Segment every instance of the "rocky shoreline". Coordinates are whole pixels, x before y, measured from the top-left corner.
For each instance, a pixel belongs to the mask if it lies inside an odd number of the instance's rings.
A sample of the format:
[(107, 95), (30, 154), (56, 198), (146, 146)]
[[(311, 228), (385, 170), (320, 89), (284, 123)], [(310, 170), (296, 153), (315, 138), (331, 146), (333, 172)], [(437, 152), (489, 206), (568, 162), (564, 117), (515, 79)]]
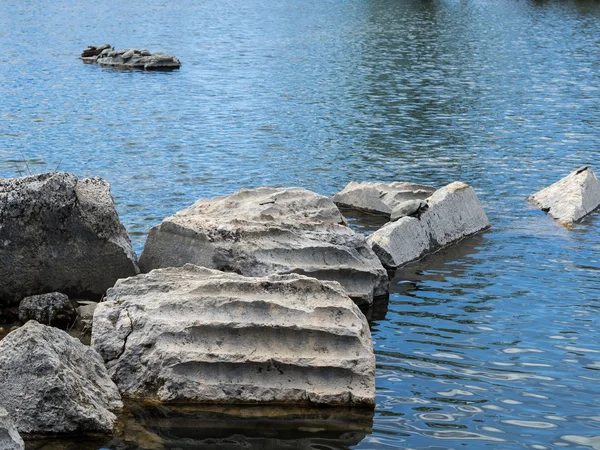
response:
[[(489, 220), (472, 187), (457, 181), (439, 189), (410, 183), (352, 183), (331, 199), (300, 188), (255, 188), (212, 199), (202, 199), (151, 229), (138, 266), (127, 232), (119, 220), (108, 183), (98, 178), (79, 180), (70, 173), (54, 173), (0, 180), (0, 270), (3, 282), (0, 292), (0, 322), (13, 321), (17, 309), (22, 324), (0, 341), (0, 448), (10, 439), (12, 448), (22, 448), (16, 430), (26, 436), (113, 432), (125, 399), (169, 403), (287, 405), (360, 407), (371, 411), (375, 403), (375, 360), (368, 322), (360, 307), (370, 306), (388, 294), (388, 269), (399, 267), (489, 228)], [(558, 182), (562, 192), (577, 194), (557, 200), (560, 205), (580, 202), (586, 215), (600, 205), (600, 183), (587, 167)], [(336, 205), (389, 217), (390, 221), (367, 238), (352, 230)], [(91, 346), (86, 346), (63, 331), (77, 325), (91, 330)], [(543, 205), (548, 195), (535, 195), (533, 200)], [(569, 225), (583, 215), (569, 215)]]

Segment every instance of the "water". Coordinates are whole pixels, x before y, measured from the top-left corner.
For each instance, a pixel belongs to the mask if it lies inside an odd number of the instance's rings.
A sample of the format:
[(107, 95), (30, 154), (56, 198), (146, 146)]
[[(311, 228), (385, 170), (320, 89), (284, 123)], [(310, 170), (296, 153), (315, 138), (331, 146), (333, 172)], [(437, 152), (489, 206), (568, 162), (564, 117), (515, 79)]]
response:
[[(600, 142), (600, 4), (593, 1), (441, 0), (377, 0), (163, 1), (49, 2), (0, 0), (0, 177), (57, 169), (107, 179), (138, 254), (150, 226), (196, 200), (259, 185), (302, 186), (330, 196), (352, 180), (405, 180), (441, 186), (457, 179), (474, 186), (494, 227), (488, 232), (397, 272), (388, 305), (371, 316), (377, 363), (377, 404), (371, 426), (326, 434), (293, 420), (273, 439), (260, 434), (273, 424), (244, 426), (223, 415), (230, 441), (215, 433), (221, 445), (273, 448), (501, 448), (505, 449), (600, 448), (600, 334), (599, 213), (568, 231), (525, 202), (526, 196), (582, 165), (597, 165)], [(87, 44), (108, 42), (118, 48), (139, 47), (176, 54), (184, 64), (181, 70), (170, 73), (122, 72), (83, 64), (75, 58)], [(205, 433), (194, 439), (168, 419), (159, 429), (169, 449), (213, 442)]]

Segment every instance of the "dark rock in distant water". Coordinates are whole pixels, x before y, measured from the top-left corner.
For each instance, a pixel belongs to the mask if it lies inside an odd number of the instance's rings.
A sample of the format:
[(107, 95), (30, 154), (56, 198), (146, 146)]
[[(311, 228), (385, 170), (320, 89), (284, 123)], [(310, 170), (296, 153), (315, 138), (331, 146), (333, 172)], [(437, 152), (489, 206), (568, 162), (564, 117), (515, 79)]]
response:
[(23, 322), (30, 320), (35, 320), (45, 325), (48, 325), (63, 329), (67, 328), (73, 324), (77, 315), (75, 308), (67, 296), (58, 292), (44, 294), (27, 297), (22, 300), (19, 307), (19, 319)]
[(74, 298), (100, 299), (108, 288), (113, 286), (117, 279), (132, 276), (138, 273), (137, 258), (131, 247), (130, 239), (125, 228), (119, 220), (111, 194), (109, 184), (98, 177), (82, 180), (70, 173), (48, 173), (29, 177), (0, 179), (0, 306), (17, 305), (23, 297), (57, 291)]
[(90, 46), (82, 52), (81, 59), (86, 63), (90, 64), (95, 63), (104, 66), (122, 69), (132, 69), (162, 71), (169, 71), (181, 68), (181, 63), (175, 56), (159, 54), (152, 54), (147, 50), (129, 49), (116, 51), (107, 44), (98, 47)]

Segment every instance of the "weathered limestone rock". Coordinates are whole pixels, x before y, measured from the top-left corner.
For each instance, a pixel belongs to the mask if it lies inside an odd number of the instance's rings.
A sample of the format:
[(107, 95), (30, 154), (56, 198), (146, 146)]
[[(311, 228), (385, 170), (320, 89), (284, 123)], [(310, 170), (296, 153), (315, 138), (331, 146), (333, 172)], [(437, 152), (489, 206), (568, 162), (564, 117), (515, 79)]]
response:
[(24, 450), (24, 443), (8, 413), (4, 408), (0, 407), (0, 450)]
[(382, 182), (351, 182), (331, 199), (339, 206), (357, 209), (362, 211), (389, 216), (398, 205), (409, 200), (422, 200), (427, 198), (435, 192), (435, 188), (423, 185), (404, 182), (380, 183)]
[(488, 219), (473, 189), (464, 183), (454, 182), (438, 190), (427, 200), (428, 208), (422, 212), (418, 218), (409, 216), (402, 217), (398, 221), (389, 223), (371, 235), (367, 240), (386, 267), (393, 268), (418, 259), (440, 248), (485, 229), (490, 226)]
[(57, 291), (74, 298), (100, 298), (109, 287), (119, 278), (136, 275), (139, 271), (127, 232), (119, 220), (110, 191), (109, 184), (98, 177), (79, 181), (74, 175), (67, 173), (48, 173), (24, 178), (0, 179), (0, 305), (18, 304), (25, 296)]
[(338, 209), (328, 198), (300, 188), (256, 188), (209, 200), (202, 200), (170, 217), (151, 229), (139, 261), (143, 272), (162, 267), (178, 267), (187, 263), (250, 276), (261, 276), (277, 273), (300, 273), (320, 279), (338, 281), (359, 305), (371, 304), (374, 296), (386, 295), (388, 284), (387, 273), (362, 236), (350, 229)]
[(98, 304), (97, 302), (86, 301), (84, 302), (79, 302), (79, 305), (76, 309), (78, 322), (82, 329), (91, 329), (92, 326), (93, 316)]
[(169, 402), (184, 401), (236, 403), (304, 403), (373, 406), (375, 365), (370, 332), (366, 318), (338, 284), (294, 274), (255, 278), (203, 268), (189, 264), (183, 267), (154, 270), (147, 274), (120, 280), (107, 292), (107, 300), (99, 304), (94, 315), (92, 345), (103, 357), (112, 376), (123, 395)]
[(95, 350), (84, 345), (78, 340), (59, 329), (42, 325), (34, 321), (29, 321), (22, 327), (8, 334), (0, 343), (0, 398), (20, 433), (33, 434), (63, 433), (112, 430), (115, 416), (110, 410), (121, 408), (122, 404), (117, 387), (110, 379), (102, 360)]
[(587, 167), (582, 167), (550, 186), (537, 192), (529, 197), (528, 200), (546, 212), (565, 226), (570, 227), (574, 222), (578, 221), (600, 206), (600, 182), (592, 170)]
[(181, 63), (175, 56), (158, 54), (152, 54), (146, 50), (131, 49), (115, 51), (107, 44), (99, 47), (90, 46), (83, 51), (81, 58), (87, 64), (96, 63), (102, 66), (112, 67), (122, 69), (133, 69), (163, 71), (169, 71), (181, 68)]
[(19, 320), (23, 322), (30, 320), (35, 320), (39, 323), (65, 329), (73, 324), (76, 318), (76, 311), (73, 305), (67, 296), (58, 292), (43, 294), (27, 297), (22, 300), (19, 306)]

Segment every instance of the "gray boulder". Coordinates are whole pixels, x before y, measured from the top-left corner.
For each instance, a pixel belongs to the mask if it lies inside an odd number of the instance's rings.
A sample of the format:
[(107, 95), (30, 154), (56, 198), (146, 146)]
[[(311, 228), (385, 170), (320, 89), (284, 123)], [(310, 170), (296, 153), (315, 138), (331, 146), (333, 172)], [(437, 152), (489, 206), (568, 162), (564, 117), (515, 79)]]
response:
[(373, 406), (375, 364), (369, 327), (366, 318), (337, 282), (320, 281), (297, 274), (249, 277), (188, 265), (183, 267), (154, 270), (147, 274), (120, 280), (108, 291), (106, 301), (99, 304), (94, 315), (91, 345), (99, 352), (123, 395), (167, 402), (327, 404)]
[(99, 298), (120, 278), (134, 275), (139, 272), (127, 232), (119, 220), (111, 194), (109, 184), (98, 177), (79, 181), (74, 175), (67, 173), (47, 173), (23, 178), (0, 179), (0, 275), (0, 305), (18, 304), (23, 297), (49, 292), (59, 291), (73, 298)]
[(24, 450), (24, 443), (8, 413), (4, 408), (0, 407), (0, 450)]
[(300, 188), (256, 188), (209, 200), (202, 200), (170, 217), (151, 229), (139, 262), (143, 272), (162, 267), (178, 267), (187, 263), (250, 276), (264, 276), (270, 274), (298, 273), (324, 280), (338, 281), (359, 305), (371, 304), (374, 296), (386, 295), (388, 285), (387, 273), (363, 237), (349, 228), (340, 212), (330, 199)]
[(438, 190), (427, 200), (428, 208), (417, 217), (405, 216), (396, 221), (387, 224), (368, 238), (368, 242), (386, 267), (395, 268), (404, 264), (418, 259), (441, 248), (490, 227), (489, 221), (473, 189), (464, 183), (454, 182)]
[(102, 66), (123, 69), (132, 69), (162, 71), (169, 71), (181, 68), (181, 63), (175, 56), (159, 54), (152, 54), (146, 50), (131, 49), (112, 51), (104, 51), (108, 49), (103, 46), (98, 48), (90, 46), (82, 52), (81, 58), (85, 63), (90, 64), (95, 63)]
[(390, 220), (395, 221), (403, 217), (410, 216), (419, 218), (422, 213), (428, 208), (428, 204), (426, 200), (408, 200), (399, 204), (394, 209), (391, 214)]
[(405, 182), (394, 182), (390, 183), (372, 182), (351, 182), (331, 199), (339, 206), (351, 208), (370, 213), (390, 216), (393, 210), (398, 207), (401, 203), (411, 200), (424, 200), (434, 193), (436, 188), (423, 185)]
[(72, 325), (76, 318), (76, 311), (68, 296), (54, 291), (53, 293), (43, 294), (27, 297), (22, 300), (19, 306), (19, 319), (23, 322), (30, 320), (35, 320), (39, 323), (65, 329)]
[(111, 431), (116, 417), (111, 411), (123, 407), (117, 387), (110, 378), (101, 358), (96, 351), (59, 329), (42, 325), (34, 321), (29, 321), (22, 327), (8, 334), (0, 343), (0, 399), (20, 432), (29, 434), (70, 433), (76, 432)]
[(552, 217), (556, 219), (563, 225), (570, 228), (574, 222), (577, 222), (600, 206), (600, 182), (592, 170), (587, 167), (582, 167), (550, 186), (537, 192), (529, 197), (528, 200), (546, 212)]

